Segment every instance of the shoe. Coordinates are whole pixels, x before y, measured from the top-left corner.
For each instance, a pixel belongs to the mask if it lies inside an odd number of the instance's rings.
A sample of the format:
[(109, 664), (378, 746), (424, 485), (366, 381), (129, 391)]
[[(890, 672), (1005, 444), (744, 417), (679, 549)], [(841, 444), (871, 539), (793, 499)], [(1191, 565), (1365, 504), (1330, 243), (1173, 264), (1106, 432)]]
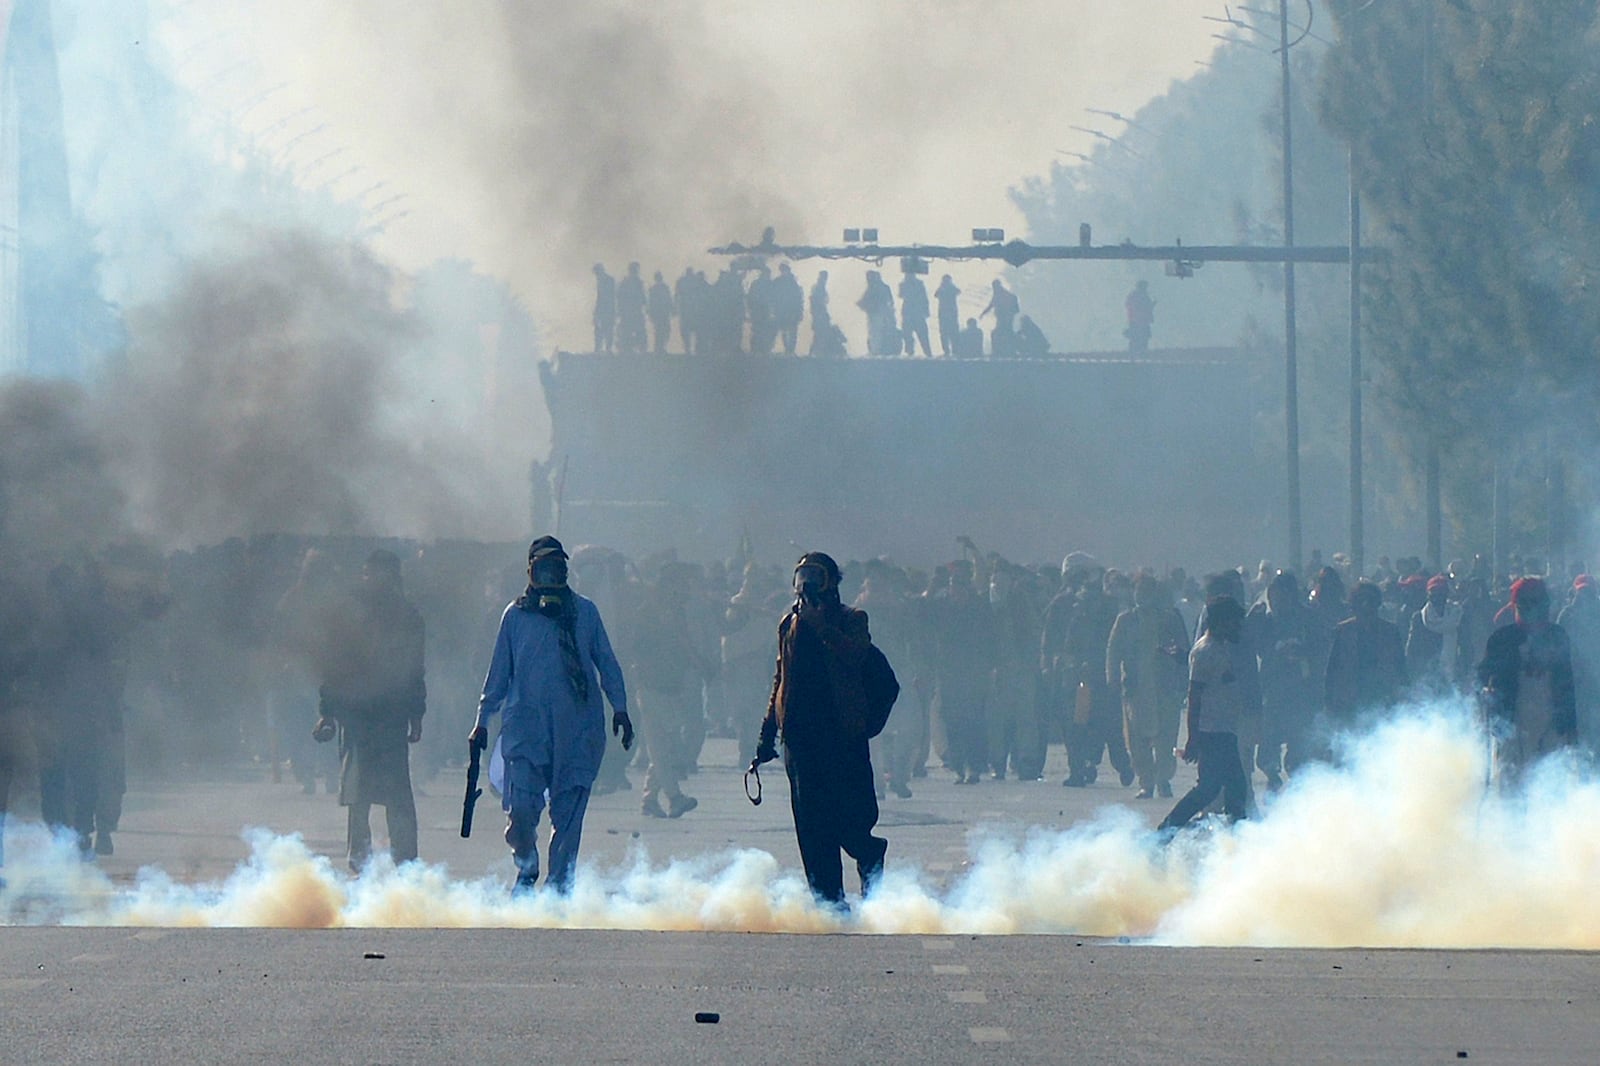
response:
[(1083, 774), (1074, 773), (1066, 778), (1062, 783), (1064, 787), (1075, 788), (1081, 788), (1085, 787), (1090, 783)]
[(537, 874), (531, 875), (519, 874), (515, 880), (511, 889), (511, 895), (513, 899), (523, 898), (534, 894)]
[(658, 798), (652, 794), (649, 798), (644, 801), (641, 806), (641, 813), (645, 816), (655, 818), (664, 818), (669, 817), (667, 813), (660, 805)]
[(1148, 788), (1141, 788), (1136, 794), (1136, 799), (1149, 799), (1154, 798), (1154, 793), (1152, 789)]
[(1157, 795), (1162, 798), (1172, 798), (1173, 794), (1172, 786), (1170, 782), (1159, 782), (1157, 785)]
[(105, 831), (101, 831), (96, 834), (94, 845), (95, 854), (99, 856), (110, 856), (114, 854), (113, 840), (111, 834)]
[(698, 805), (698, 800), (692, 796), (681, 794), (670, 801), (667, 817), (675, 819), (695, 809)]
[(1130, 769), (1120, 771), (1119, 776), (1121, 786), (1125, 788), (1132, 786), (1136, 778), (1135, 773)]
[(889, 786), (890, 790), (898, 797), (902, 799), (907, 799), (912, 798), (913, 793), (905, 783), (901, 782), (897, 783), (891, 782)]

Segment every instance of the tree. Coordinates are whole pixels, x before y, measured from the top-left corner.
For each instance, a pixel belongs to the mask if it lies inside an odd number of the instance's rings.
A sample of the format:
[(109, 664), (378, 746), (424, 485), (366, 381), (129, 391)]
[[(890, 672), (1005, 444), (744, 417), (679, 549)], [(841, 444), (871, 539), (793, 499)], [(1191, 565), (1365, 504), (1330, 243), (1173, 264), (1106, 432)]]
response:
[(1357, 181), (1368, 210), (1368, 232), (1391, 249), (1390, 263), (1373, 277), (1364, 301), (1380, 401), (1398, 423), (1413, 427), (1413, 445), (1439, 448), (1452, 471), (1446, 486), (1461, 528), (1481, 541), (1491, 504), (1479, 455), (1503, 469), (1548, 438), (1593, 443), (1600, 378), (1593, 373), (1600, 334), (1596, 240), (1600, 235), (1600, 65), (1597, 61), (1595, 0), (1449, 0), (1389, 0), (1376, 4), (1333, 4), (1341, 33), (1325, 64), (1321, 108), (1329, 124), (1352, 143), (1358, 161)]

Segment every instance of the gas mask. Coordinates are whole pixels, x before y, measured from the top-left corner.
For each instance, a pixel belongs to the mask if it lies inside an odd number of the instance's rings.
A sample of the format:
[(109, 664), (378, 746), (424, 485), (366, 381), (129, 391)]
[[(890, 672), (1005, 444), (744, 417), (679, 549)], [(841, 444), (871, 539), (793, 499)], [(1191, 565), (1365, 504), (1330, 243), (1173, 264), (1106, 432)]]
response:
[(558, 555), (550, 554), (534, 560), (530, 565), (530, 588), (535, 600), (537, 610), (544, 615), (555, 619), (563, 613), (568, 573), (567, 561)]
[(820, 605), (830, 585), (830, 578), (825, 566), (806, 564), (797, 568), (794, 575), (794, 588), (798, 603), (802, 605)]

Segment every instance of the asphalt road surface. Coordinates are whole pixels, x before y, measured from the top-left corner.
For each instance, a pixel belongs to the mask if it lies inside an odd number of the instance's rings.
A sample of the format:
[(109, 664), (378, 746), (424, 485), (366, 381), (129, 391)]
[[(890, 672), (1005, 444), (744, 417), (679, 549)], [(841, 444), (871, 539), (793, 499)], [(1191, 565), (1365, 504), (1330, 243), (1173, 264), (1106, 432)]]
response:
[[(1585, 953), (1497, 951), (1343, 951), (1165, 948), (1072, 937), (778, 935), (496, 930), (256, 930), (0, 928), (0, 1063), (158, 1062), (909, 1062), (1600, 1062), (1600, 957)], [(155, 863), (180, 880), (220, 880), (249, 852), (238, 833), (246, 825), (302, 834), (313, 849), (342, 859), (344, 814), (327, 794), (303, 795), (290, 779), (274, 784), (262, 768), (208, 780), (134, 786), (115, 853), (100, 863), (113, 882), (129, 883), (140, 866)], [(1112, 778), (1086, 790), (1063, 789), (1057, 750), (1046, 782), (999, 781), (958, 788), (939, 770), (914, 783), (914, 798), (884, 800), (882, 825), (893, 863), (918, 863), (935, 881), (960, 875), (972, 828), (1071, 825), (1108, 803), (1131, 804), (1153, 825), (1168, 802), (1136, 800)], [(689, 788), (701, 807), (678, 821), (644, 818), (635, 791), (594, 798), (586, 830), (583, 860), (606, 869), (643, 846), (656, 862), (739, 845), (769, 849), (787, 870), (798, 870), (781, 767), (769, 768), (767, 802), (755, 810), (745, 801), (731, 743), (713, 740)], [(511, 873), (494, 798), (484, 798), (473, 840), (458, 837), (461, 783), (452, 773), (421, 783), (422, 855), (461, 876)]]

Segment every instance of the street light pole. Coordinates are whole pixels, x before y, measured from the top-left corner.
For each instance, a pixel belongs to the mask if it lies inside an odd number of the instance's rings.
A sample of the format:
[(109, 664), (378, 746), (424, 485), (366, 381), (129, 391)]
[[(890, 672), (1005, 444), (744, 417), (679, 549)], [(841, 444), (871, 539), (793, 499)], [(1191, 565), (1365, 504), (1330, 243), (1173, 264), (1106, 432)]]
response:
[[(1357, 576), (1364, 572), (1364, 516), (1362, 395), (1361, 296), (1360, 246), (1361, 236), (1361, 209), (1358, 179), (1358, 139), (1352, 134), (1348, 158), (1349, 208), (1349, 242), (1351, 253), (1349, 304), (1349, 505), (1350, 549), (1353, 568)], [(1348, 48), (1356, 48), (1356, 0), (1348, 0), (1347, 16), (1342, 37)], [(1430, 536), (1430, 564), (1437, 567), (1439, 550)], [(1436, 476), (1436, 463), (1428, 472)]]
[[(1296, 327), (1295, 272), (1293, 259), (1284, 262), (1285, 306), (1285, 402), (1288, 538), (1288, 568), (1299, 570), (1303, 562)], [(1294, 247), (1294, 226), (1292, 160), (1291, 83), (1288, 11), (1288, 0), (1279, 0), (1282, 126), (1284, 239), (1285, 249)]]
[(1362, 394), (1361, 303), (1360, 235), (1361, 211), (1357, 179), (1357, 150), (1352, 136), (1349, 158), (1349, 239), (1351, 251), (1349, 306), (1349, 494), (1350, 551), (1353, 570), (1358, 575), (1364, 573), (1364, 516)]

